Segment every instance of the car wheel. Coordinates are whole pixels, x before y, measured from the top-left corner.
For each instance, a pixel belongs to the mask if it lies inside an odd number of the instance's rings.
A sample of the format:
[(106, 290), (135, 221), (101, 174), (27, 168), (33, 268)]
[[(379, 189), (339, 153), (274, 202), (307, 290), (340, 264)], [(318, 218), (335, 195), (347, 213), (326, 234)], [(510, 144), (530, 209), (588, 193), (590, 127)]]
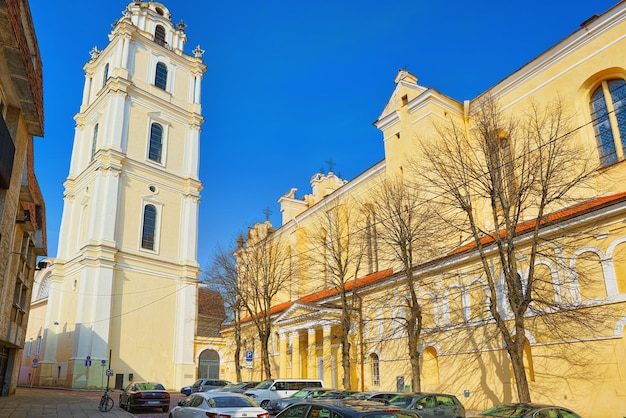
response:
[(169, 411), (169, 406), (163, 406), (162, 409), (163, 412), (165, 413)]
[(130, 413), (132, 412), (132, 408), (130, 400), (128, 400), (126, 404), (126, 410)]
[(264, 400), (260, 403), (260, 407), (264, 409), (268, 409), (267, 408), (269, 405), (269, 400)]

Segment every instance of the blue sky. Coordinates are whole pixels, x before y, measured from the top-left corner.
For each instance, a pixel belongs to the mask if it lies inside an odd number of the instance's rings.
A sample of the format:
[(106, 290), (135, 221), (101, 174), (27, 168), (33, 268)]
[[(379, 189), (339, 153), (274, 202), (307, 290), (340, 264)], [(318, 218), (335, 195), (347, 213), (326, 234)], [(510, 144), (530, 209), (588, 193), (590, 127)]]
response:
[[(349, 180), (384, 158), (382, 135), (373, 125), (393, 91), (396, 72), (403, 67), (418, 77), (418, 84), (434, 88), (456, 100), (472, 99), (578, 29), (581, 22), (614, 6), (619, 0), (570, 1), (562, 0), (491, 1), (381, 0), (251, 1), (194, 1), (164, 0), (176, 24), (182, 19), (187, 25), (187, 54), (199, 45), (206, 51), (203, 58), (208, 68), (202, 84), (202, 104), (205, 120), (201, 135), (200, 178), (204, 185), (200, 202), (198, 261), (203, 268), (208, 265), (218, 245), (227, 247), (253, 223), (265, 220), (264, 209), (271, 209), (270, 221), (277, 228), (282, 220), (277, 199), (295, 186), (298, 198), (310, 192), (309, 179), (321, 169), (327, 170), (330, 158), (335, 162), (334, 172)], [(112, 23), (121, 16), (127, 1), (30, 0), (30, 5), (43, 62), (45, 137), (35, 139), (35, 171), (45, 199), (47, 215), (48, 256), (56, 256), (63, 205), (63, 183), (68, 174), (74, 133), (74, 116), (79, 109), (84, 81), (83, 67), (93, 47), (105, 48)]]

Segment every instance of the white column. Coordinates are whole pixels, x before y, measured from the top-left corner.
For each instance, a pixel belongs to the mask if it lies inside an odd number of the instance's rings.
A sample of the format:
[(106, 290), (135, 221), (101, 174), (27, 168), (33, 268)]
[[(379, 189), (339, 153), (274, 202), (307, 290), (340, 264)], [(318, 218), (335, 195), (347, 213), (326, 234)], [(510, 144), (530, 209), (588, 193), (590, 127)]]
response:
[(182, 260), (187, 260), (195, 263), (197, 252), (198, 217), (198, 211), (199, 199), (195, 196), (186, 195), (182, 196), (181, 205), (181, 217), (179, 231), (179, 241), (181, 244), (179, 247), (179, 258)]
[(317, 371), (316, 334), (316, 329), (312, 327), (308, 329), (308, 336), (307, 359), (307, 378), (317, 378)]
[(116, 237), (117, 213), (118, 212), (119, 194), (120, 172), (115, 169), (101, 169), (97, 171), (96, 186), (93, 194), (90, 224), (89, 239), (94, 239), (98, 241), (107, 241), (114, 244)]
[(200, 125), (197, 123), (191, 123), (186, 130), (186, 139), (184, 149), (183, 173), (188, 176), (197, 179), (199, 175), (199, 156), (200, 146), (199, 142), (200, 134)]
[(121, 67), (124, 69), (128, 69), (129, 47), (130, 41), (128, 35), (124, 35), (122, 39), (122, 60)]
[(88, 71), (85, 75), (85, 82), (83, 91), (82, 104), (83, 106), (87, 106), (89, 103), (90, 99), (90, 95), (93, 78), (93, 73), (89, 72)]
[(279, 377), (284, 378), (288, 377), (287, 374), (287, 335), (283, 332), (279, 332), (279, 345), (280, 349), (279, 356), (279, 362), (280, 368), (279, 373)]
[(291, 378), (301, 378), (301, 365), (300, 352), (300, 348), (299, 331), (293, 331), (290, 335), (291, 344), (292, 348), (292, 363)]

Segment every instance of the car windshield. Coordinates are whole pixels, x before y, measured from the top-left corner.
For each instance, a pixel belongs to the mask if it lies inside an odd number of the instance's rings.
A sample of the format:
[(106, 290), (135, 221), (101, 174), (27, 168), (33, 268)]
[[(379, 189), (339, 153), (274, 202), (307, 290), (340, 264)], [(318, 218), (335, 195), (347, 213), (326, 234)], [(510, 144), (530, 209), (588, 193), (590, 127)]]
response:
[(371, 395), (371, 394), (364, 392), (358, 392), (360, 393), (355, 393), (350, 395), (343, 399), (351, 399), (364, 400), (368, 399)]
[(220, 408), (243, 407), (257, 407), (256, 403), (250, 399), (245, 397), (239, 397), (230, 396), (226, 397), (215, 397), (208, 400), (209, 405), (215, 408)]
[(142, 383), (137, 385), (139, 391), (140, 390), (165, 390), (164, 386), (160, 384), (156, 383)]
[(310, 393), (310, 391), (308, 390), (300, 390), (291, 395), (291, 397), (298, 398), (306, 398)]
[(275, 382), (272, 380), (266, 380), (264, 381), (263, 381), (256, 386), (255, 389), (267, 389)]
[(495, 417), (505, 417), (510, 418), (521, 417), (528, 413), (531, 409), (527, 406), (515, 405), (501, 405), (488, 409), (480, 414), (484, 416)]
[(412, 400), (412, 397), (408, 395), (399, 395), (390, 399), (389, 402), (391, 405), (403, 407), (407, 407), (411, 404)]

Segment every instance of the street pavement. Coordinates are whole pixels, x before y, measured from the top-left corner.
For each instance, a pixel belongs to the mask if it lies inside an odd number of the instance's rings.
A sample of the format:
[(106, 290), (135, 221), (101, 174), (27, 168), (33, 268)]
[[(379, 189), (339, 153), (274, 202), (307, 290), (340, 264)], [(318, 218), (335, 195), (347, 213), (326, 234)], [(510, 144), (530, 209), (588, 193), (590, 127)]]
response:
[[(118, 406), (119, 396), (119, 390), (114, 391), (111, 395), (115, 402), (113, 409), (108, 412), (99, 412), (98, 407), (99, 401), (103, 393), (103, 390), (93, 391), (56, 388), (18, 387), (15, 394), (7, 397), (0, 397), (0, 418), (79, 418), (106, 417), (110, 418), (125, 417), (154, 418), (164, 418), (169, 414), (150, 408), (129, 413)], [(179, 399), (186, 398), (181, 393), (170, 392), (171, 398), (170, 409), (177, 405)]]
[[(111, 395), (115, 403), (113, 409), (108, 412), (100, 412), (97, 407), (104, 390), (82, 390), (58, 388), (18, 387), (15, 394), (7, 397), (0, 397), (0, 418), (81, 418), (104, 417), (112, 418), (123, 417), (152, 418), (167, 418), (168, 414), (152, 408), (140, 410), (129, 413), (118, 406), (119, 400), (119, 390), (114, 391)], [(171, 391), (170, 410), (177, 405), (179, 400), (187, 397), (183, 394)], [(467, 410), (465, 415), (469, 418), (478, 416), (478, 411)]]

